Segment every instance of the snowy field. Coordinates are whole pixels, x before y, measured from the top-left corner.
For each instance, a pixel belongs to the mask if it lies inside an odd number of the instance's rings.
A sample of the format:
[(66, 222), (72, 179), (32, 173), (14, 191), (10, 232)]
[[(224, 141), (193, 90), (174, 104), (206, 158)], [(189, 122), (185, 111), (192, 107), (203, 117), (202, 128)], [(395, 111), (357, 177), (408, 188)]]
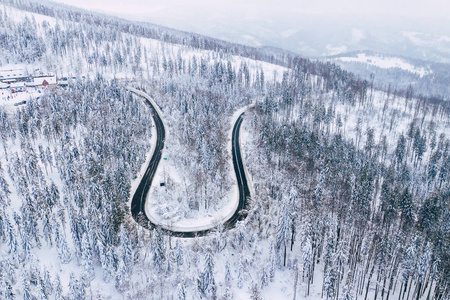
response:
[(11, 93), (8, 88), (8, 90), (0, 90), (0, 106), (4, 106), (2, 107), (7, 110), (12, 110), (16, 108), (21, 105), (25, 105), (27, 100), (28, 101), (32, 101), (37, 98), (40, 97), (41, 93), (40, 91), (24, 92)]
[(392, 57), (381, 55), (367, 55), (364, 53), (360, 53), (355, 57), (340, 57), (336, 60), (346, 62), (355, 62), (368, 64), (374, 66), (381, 68), (387, 69), (392, 68), (398, 68), (407, 71), (411, 73), (417, 74), (421, 77), (431, 74), (431, 71), (426, 69), (422, 67), (416, 67), (402, 59), (397, 57)]

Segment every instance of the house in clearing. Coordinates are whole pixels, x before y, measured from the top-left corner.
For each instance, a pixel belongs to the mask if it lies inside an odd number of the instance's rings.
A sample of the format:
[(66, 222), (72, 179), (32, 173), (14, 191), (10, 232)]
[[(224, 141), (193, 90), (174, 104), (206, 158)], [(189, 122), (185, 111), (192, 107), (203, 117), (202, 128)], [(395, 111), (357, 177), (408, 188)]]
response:
[(27, 87), (37, 89), (35, 90), (40, 89), (45, 87), (50, 86), (56, 85), (57, 81), (56, 80), (56, 76), (52, 75), (49, 75), (45, 76), (40, 76), (34, 77), (32, 82), (28, 82), (26, 83)]

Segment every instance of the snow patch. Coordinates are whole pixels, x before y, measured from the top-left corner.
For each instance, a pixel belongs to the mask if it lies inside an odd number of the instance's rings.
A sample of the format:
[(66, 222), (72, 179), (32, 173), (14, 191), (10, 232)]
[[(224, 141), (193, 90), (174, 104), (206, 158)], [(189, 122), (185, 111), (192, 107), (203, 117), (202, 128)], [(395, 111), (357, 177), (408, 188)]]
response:
[(355, 57), (342, 57), (337, 60), (345, 62), (354, 62), (363, 63), (386, 69), (393, 68), (398, 68), (412, 73), (417, 74), (422, 77), (431, 73), (431, 71), (426, 69), (422, 67), (417, 67), (411, 64), (400, 58), (396, 57), (389, 57), (373, 55), (367, 55), (364, 53), (360, 53)]
[(333, 46), (330, 44), (329, 43), (326, 47), (326, 51), (325, 55), (335, 55), (346, 52), (347, 50), (347, 46), (344, 45), (340, 46)]

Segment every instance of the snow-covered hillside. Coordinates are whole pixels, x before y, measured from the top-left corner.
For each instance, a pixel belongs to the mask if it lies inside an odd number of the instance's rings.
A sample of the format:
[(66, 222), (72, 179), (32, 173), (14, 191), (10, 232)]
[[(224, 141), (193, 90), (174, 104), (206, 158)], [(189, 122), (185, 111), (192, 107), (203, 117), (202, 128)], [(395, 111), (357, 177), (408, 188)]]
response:
[(416, 67), (402, 59), (397, 57), (389, 57), (378, 55), (379, 56), (371, 55), (367, 55), (364, 53), (360, 53), (355, 57), (339, 57), (338, 59), (344, 62), (355, 62), (364, 63), (386, 69), (393, 68), (398, 68), (409, 72), (414, 74), (418, 74), (421, 78), (422, 77), (432, 72), (422, 67)]
[(448, 85), (450, 78), (448, 72), (449, 65), (445, 63), (434, 63), (429, 61), (413, 59), (403, 56), (390, 55), (366, 51), (362, 52), (345, 53), (321, 59), (321, 61), (327, 61), (335, 63), (344, 69), (357, 75), (369, 81), (374, 81), (377, 87), (384, 89), (390, 85), (392, 89), (403, 89), (412, 88), (415, 94), (427, 97), (434, 97), (446, 99), (450, 99), (450, 89)]

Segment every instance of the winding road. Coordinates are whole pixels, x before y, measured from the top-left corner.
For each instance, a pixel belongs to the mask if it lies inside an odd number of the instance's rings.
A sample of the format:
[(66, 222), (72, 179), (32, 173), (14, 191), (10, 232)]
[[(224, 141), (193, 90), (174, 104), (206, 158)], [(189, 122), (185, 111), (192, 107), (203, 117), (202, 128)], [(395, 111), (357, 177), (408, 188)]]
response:
[[(203, 236), (216, 229), (217, 224), (208, 229), (188, 231), (174, 230), (155, 224), (149, 216), (147, 216), (145, 209), (145, 202), (162, 155), (166, 135), (164, 125), (157, 107), (148, 94), (134, 88), (129, 87), (128, 90), (145, 99), (145, 103), (150, 107), (154, 121), (157, 133), (156, 145), (153, 154), (144, 174), (132, 198), (131, 205), (131, 213), (136, 222), (147, 229), (151, 229), (159, 227), (163, 233), (179, 237), (190, 238), (199, 236)], [(243, 119), (244, 111), (238, 117), (233, 127), (232, 136), (232, 157), (235, 174), (239, 192), (239, 201), (236, 209), (229, 219), (223, 221), (224, 228), (233, 228), (237, 221), (245, 219), (247, 212), (248, 200), (250, 197), (250, 191), (247, 179), (240, 149), (239, 138), (240, 129)]]

